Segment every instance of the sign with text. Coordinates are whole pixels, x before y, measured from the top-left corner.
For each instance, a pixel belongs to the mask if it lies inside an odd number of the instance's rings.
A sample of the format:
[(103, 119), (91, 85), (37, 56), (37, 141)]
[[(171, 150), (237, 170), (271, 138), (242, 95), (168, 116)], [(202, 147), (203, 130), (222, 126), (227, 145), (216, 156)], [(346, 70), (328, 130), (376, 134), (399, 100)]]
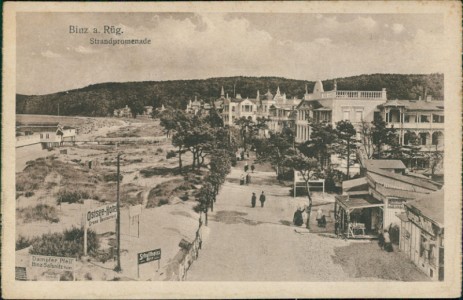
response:
[(138, 264), (142, 264), (157, 260), (160, 260), (161, 256), (161, 249), (157, 249), (149, 251), (146, 252), (138, 253)]
[(30, 263), (31, 267), (36, 267), (43, 268), (60, 270), (69, 271), (74, 271), (75, 262), (76, 260), (75, 258), (63, 257), (49, 256), (35, 255), (31, 255), (31, 258)]
[(117, 203), (112, 203), (114, 204), (110, 204), (96, 208), (91, 209), (87, 211), (86, 218), (87, 225), (90, 226), (101, 223), (108, 220), (115, 219), (116, 219), (117, 215)]
[(399, 199), (388, 199), (388, 208), (391, 209), (403, 209), (405, 200)]

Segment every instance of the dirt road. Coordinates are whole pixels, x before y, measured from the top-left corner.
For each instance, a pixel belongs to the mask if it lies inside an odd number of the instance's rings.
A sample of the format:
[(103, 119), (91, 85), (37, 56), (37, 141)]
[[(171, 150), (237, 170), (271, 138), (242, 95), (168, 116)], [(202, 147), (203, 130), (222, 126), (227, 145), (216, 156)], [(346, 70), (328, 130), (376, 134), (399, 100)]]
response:
[[(401, 273), (420, 275), (418, 271), (398, 253), (380, 253), (379, 247), (372, 247), (372, 241), (349, 241), (321, 236), (315, 233), (308, 233), (304, 228), (294, 227), (291, 223), (294, 211), (298, 206), (307, 203), (304, 197), (293, 198), (289, 196), (289, 189), (282, 187), (274, 180), (275, 174), (268, 172), (258, 172), (253, 175), (252, 185), (239, 186), (240, 169), (234, 168), (218, 197), (214, 212), (210, 214), (209, 221), (210, 235), (204, 243), (199, 259), (194, 263), (188, 273), (187, 280), (192, 281), (344, 281), (383, 280), (392, 278), (382, 278), (371, 271), (364, 277), (361, 272), (352, 272), (336, 258), (335, 250), (351, 245), (366, 245), (365, 251), (378, 251), (378, 255), (386, 268), (395, 267), (398, 274), (397, 281), (405, 278)], [(262, 209), (258, 200), (255, 208), (251, 208), (251, 196), (254, 191), (258, 196), (263, 189), (267, 195), (267, 201)], [(351, 259), (346, 259), (354, 265), (358, 256), (362, 256), (362, 247), (356, 247), (358, 253), (353, 253)], [(418, 278), (425, 280), (423, 276), (405, 276), (409, 278)], [(395, 266), (389, 266), (390, 261)], [(382, 273), (379, 267), (377, 273)]]

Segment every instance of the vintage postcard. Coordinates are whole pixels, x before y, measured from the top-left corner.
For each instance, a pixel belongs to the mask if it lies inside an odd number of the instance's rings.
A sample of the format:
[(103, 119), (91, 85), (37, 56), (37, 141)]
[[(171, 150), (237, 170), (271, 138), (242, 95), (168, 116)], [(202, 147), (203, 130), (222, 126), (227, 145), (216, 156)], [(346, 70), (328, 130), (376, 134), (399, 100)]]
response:
[(65, 3), (9, 3), (4, 4), (2, 116), (2, 289), (4, 298), (198, 298), (457, 297), (461, 295), (461, 6), (458, 1), (353, 1), (261, 2)]

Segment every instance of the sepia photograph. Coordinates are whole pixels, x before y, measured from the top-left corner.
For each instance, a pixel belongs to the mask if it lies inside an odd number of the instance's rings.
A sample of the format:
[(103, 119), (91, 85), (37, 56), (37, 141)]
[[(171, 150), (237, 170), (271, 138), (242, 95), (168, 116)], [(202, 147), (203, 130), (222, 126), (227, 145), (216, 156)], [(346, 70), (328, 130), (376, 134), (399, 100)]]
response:
[[(128, 298), (315, 297), (456, 296), (461, 295), (461, 5), (457, 1), (385, 3), (343, 1), (335, 3), (304, 2), (178, 3), (58, 3), (42, 6), (16, 2), (4, 7), (4, 60), (2, 166), (2, 288), (13, 298)], [(58, 294), (32, 290), (49, 285), (60, 289)], [(87, 284), (93, 290), (101, 290), (85, 294)]]

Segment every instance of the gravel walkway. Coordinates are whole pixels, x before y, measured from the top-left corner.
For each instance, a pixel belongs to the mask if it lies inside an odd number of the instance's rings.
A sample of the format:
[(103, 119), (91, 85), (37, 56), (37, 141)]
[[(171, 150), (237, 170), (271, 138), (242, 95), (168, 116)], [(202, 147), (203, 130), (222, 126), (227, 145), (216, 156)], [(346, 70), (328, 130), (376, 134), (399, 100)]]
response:
[[(393, 280), (413, 280), (417, 270), (410, 264), (403, 268), (387, 269), (392, 264), (397, 267), (408, 261), (397, 253), (378, 253), (379, 249), (375, 243), (352, 241), (326, 237), (315, 233), (309, 233), (305, 228), (291, 226), (293, 214), (298, 206), (306, 204), (307, 200), (303, 197), (292, 198), (287, 187), (281, 187), (275, 179), (275, 173), (258, 171), (252, 174), (252, 184), (239, 186), (239, 178), (242, 172), (242, 166), (233, 168), (217, 199), (214, 212), (210, 213), (209, 224), (210, 234), (204, 242), (199, 258), (190, 268), (187, 279), (191, 281), (370, 281)], [(255, 208), (251, 207), (251, 192), (256, 192), (257, 198), (263, 189), (268, 198), (262, 209), (258, 200)], [(366, 272), (364, 269), (369, 269), (368, 258), (372, 259), (379, 256), (381, 267), (374, 272)], [(316, 226), (313, 219), (312, 226)], [(360, 265), (365, 264), (365, 268)]]

